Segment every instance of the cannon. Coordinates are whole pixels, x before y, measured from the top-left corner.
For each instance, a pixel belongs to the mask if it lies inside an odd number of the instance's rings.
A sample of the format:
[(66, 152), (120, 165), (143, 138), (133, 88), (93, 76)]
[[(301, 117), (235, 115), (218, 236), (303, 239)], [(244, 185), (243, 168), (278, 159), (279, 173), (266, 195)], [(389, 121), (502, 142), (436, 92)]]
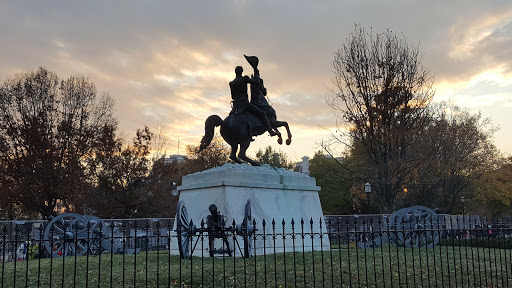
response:
[[(216, 254), (226, 254), (231, 257), (237, 247), (243, 257), (248, 258), (252, 255), (252, 246), (253, 236), (257, 230), (252, 222), (251, 207), (251, 203), (249, 199), (244, 208), (244, 218), (241, 224), (237, 224), (233, 221), (232, 226), (227, 226), (225, 221), (226, 217), (220, 214), (215, 204), (211, 204), (208, 209), (210, 213), (205, 219), (202, 219), (200, 227), (196, 227), (191, 219), (189, 220), (187, 210), (183, 201), (178, 202), (176, 218), (176, 230), (178, 241), (179, 254), (182, 259), (190, 258), (194, 251), (199, 241), (207, 237), (208, 241), (208, 251), (211, 258)], [(215, 248), (215, 239), (221, 239), (223, 244), (221, 248)], [(243, 248), (238, 243), (236, 235), (241, 236), (243, 240)], [(194, 242), (193, 236), (197, 236)], [(232, 242), (228, 241), (231, 239), (235, 240)]]
[(123, 236), (119, 229), (113, 228), (112, 232), (108, 232), (107, 225), (99, 218), (92, 215), (81, 215), (73, 213), (64, 213), (53, 218), (46, 226), (43, 236), (45, 249), (51, 257), (70, 256), (81, 256), (87, 253), (91, 255), (97, 255), (106, 250), (111, 253), (117, 254), (122, 253), (131, 254), (139, 252), (141, 249), (124, 249), (122, 242)]
[(357, 245), (361, 248), (368, 248), (377, 247), (385, 243), (391, 243), (400, 247), (417, 248), (424, 247), (431, 248), (438, 244), (442, 235), (440, 224), (440, 219), (437, 213), (437, 209), (432, 209), (422, 206), (411, 206), (413, 207), (403, 208), (394, 212), (387, 220), (388, 224), (381, 222), (376, 226), (374, 221), (360, 225), (356, 225)]

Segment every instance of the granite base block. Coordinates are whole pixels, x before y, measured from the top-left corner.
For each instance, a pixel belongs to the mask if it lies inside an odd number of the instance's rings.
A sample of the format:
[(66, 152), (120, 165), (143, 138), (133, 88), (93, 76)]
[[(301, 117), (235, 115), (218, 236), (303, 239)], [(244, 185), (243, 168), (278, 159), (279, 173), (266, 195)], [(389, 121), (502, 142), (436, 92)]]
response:
[[(329, 241), (326, 234), (322, 235), (325, 231), (325, 224), (318, 194), (320, 187), (316, 186), (316, 180), (312, 177), (280, 168), (276, 169), (268, 165), (254, 167), (244, 164), (226, 164), (220, 167), (185, 176), (182, 181), (183, 185), (177, 188), (180, 192), (180, 201), (184, 201), (190, 219), (199, 227), (202, 219), (206, 218), (209, 214), (208, 206), (214, 203), (218, 208), (219, 213), (225, 217), (226, 226), (231, 226), (234, 219), (237, 224), (243, 221), (247, 200), (251, 202), (252, 217), (256, 223), (256, 236), (253, 240), (253, 248), (257, 254), (269, 254), (282, 252), (302, 251), (303, 247), (305, 251), (330, 249)], [(207, 250), (208, 244), (206, 238), (203, 243), (197, 243), (193, 256), (209, 255)], [(242, 237), (237, 237), (238, 246), (230, 236), (230, 247), (243, 247)], [(178, 254), (176, 241), (171, 247), (171, 254)], [(222, 248), (222, 242), (219, 238), (215, 244), (216, 248)], [(297, 235), (293, 240), (291, 233), (303, 233), (304, 237)], [(272, 237), (273, 232), (279, 235), (276, 238)], [(194, 242), (200, 238), (194, 237)], [(236, 250), (236, 255), (241, 254)], [(303, 219), (304, 225), (300, 225)], [(294, 224), (292, 229), (292, 219)], [(174, 228), (176, 231), (176, 222)]]

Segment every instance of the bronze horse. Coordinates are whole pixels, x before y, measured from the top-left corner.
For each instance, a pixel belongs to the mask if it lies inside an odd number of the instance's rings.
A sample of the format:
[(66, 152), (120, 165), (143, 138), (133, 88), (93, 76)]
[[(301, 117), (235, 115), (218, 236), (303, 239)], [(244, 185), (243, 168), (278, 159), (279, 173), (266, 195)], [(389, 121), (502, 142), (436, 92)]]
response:
[[(205, 122), (205, 134), (201, 141), (199, 152), (206, 148), (212, 141), (214, 134), (214, 128), (220, 125), (220, 133), (223, 138), (231, 147), (230, 159), (237, 163), (242, 163), (242, 160), (247, 162), (254, 166), (258, 166), (261, 164), (247, 157), (246, 152), (252, 141), (254, 140), (253, 137), (261, 135), (267, 131), (261, 120), (253, 114), (247, 111), (241, 113), (230, 115), (223, 120), (217, 115), (212, 115), (207, 118)], [(277, 128), (283, 126), (286, 128), (288, 138), (285, 144), (290, 145), (292, 136), (287, 122), (283, 121), (278, 121), (276, 115), (275, 111), (265, 98), (266, 90), (263, 86), (263, 82), (261, 79), (260, 84), (251, 84), (251, 102), (265, 112), (271, 125), (277, 132)], [(283, 140), (279, 131), (277, 143), (282, 144)], [(238, 159), (236, 155), (239, 148)]]

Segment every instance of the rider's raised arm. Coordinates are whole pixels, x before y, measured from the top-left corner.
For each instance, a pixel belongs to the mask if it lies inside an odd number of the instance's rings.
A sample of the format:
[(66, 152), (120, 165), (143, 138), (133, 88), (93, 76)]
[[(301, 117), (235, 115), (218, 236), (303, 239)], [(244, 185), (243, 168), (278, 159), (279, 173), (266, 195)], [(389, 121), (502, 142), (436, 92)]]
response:
[(258, 82), (259, 80), (254, 77), (252, 78), (246, 75), (244, 76), (243, 77), (246, 82), (246, 83), (253, 84), (257, 84), (260, 82)]

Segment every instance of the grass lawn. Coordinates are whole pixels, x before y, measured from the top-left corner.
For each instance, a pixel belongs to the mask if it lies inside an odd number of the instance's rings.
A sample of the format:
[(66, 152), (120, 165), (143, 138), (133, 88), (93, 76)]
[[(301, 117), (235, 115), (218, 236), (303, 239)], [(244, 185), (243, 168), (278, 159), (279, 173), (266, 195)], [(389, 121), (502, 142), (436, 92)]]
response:
[(0, 287), (215, 287), (242, 287), (246, 284), (252, 287), (351, 287), (447, 287), (508, 287), (512, 281), (512, 255), (509, 249), (444, 246), (417, 249), (401, 248), (391, 245), (385, 245), (375, 248), (359, 249), (352, 245), (339, 247), (330, 251), (301, 252), (251, 257), (250, 259), (221, 257), (193, 257), (184, 261), (174, 255), (169, 256), (168, 251), (160, 251), (142, 252), (136, 255), (120, 255), (104, 254), (97, 256), (64, 257), (51, 259), (39, 259), (13, 263), (2, 263)]

